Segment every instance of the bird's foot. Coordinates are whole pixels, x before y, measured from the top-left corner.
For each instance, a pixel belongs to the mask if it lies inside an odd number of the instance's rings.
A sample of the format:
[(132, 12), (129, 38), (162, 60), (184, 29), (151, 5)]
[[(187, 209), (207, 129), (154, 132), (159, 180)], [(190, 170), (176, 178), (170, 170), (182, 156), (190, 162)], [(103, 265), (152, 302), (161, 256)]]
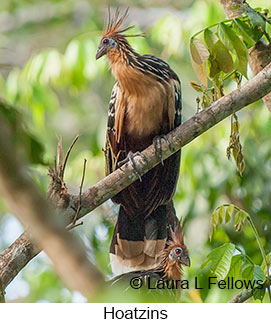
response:
[(119, 167), (123, 166), (125, 163), (130, 162), (132, 166), (134, 172), (137, 177), (139, 178), (140, 182), (142, 182), (142, 178), (139, 171), (134, 159), (137, 156), (141, 156), (148, 165), (148, 161), (145, 155), (138, 151), (134, 153), (130, 151), (125, 159), (124, 159), (117, 163), (118, 167)]
[(162, 135), (158, 136), (155, 136), (153, 140), (153, 143), (156, 156), (158, 157), (162, 165), (164, 165), (163, 158), (162, 144), (162, 140), (164, 140), (168, 145), (171, 151), (173, 151), (174, 150), (172, 146), (172, 145), (168, 139), (166, 135)]

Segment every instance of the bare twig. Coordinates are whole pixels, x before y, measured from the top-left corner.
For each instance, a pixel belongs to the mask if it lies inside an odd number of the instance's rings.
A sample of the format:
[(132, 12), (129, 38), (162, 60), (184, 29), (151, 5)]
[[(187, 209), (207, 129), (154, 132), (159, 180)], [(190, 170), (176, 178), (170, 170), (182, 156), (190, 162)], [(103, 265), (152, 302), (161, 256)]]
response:
[(83, 225), (83, 221), (81, 221), (81, 222), (68, 225), (66, 228), (67, 230), (71, 230), (79, 226)]
[(73, 228), (78, 218), (79, 213), (81, 209), (82, 203), (82, 192), (85, 175), (86, 167), (87, 160), (85, 158), (84, 161), (82, 177), (79, 191), (79, 201), (75, 216), (72, 222)]
[(63, 156), (63, 151), (62, 138), (59, 138), (58, 141), (57, 149), (56, 164), (56, 169), (60, 170), (59, 171), (59, 176), (63, 179), (64, 170), (62, 166)]
[(79, 137), (79, 133), (74, 139), (67, 152), (65, 156), (63, 165), (62, 169), (62, 173), (59, 175), (63, 176), (61, 177), (64, 178), (64, 174), (66, 165), (71, 151), (77, 141)]

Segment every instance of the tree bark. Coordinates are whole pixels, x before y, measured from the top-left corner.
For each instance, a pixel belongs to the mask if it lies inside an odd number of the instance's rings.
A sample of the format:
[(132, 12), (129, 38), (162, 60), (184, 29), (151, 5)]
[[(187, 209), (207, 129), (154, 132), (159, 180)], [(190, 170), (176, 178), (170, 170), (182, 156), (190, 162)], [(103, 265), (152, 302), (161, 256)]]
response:
[(7, 286), (12, 280), (21, 270), (21, 269), (25, 267), (29, 261), (37, 255), (41, 250), (33, 244), (28, 235), (27, 231), (25, 231), (10, 247), (3, 251), (0, 255), (0, 280), (3, 288)]

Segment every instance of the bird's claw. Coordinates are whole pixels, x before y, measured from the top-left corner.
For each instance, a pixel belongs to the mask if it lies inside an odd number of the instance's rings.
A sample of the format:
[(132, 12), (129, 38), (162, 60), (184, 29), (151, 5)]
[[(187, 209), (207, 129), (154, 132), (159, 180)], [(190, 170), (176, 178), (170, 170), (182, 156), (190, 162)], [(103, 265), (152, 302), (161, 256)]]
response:
[(170, 149), (171, 150), (173, 151), (174, 150), (172, 146), (172, 145), (168, 139), (166, 135), (162, 135), (158, 136), (155, 136), (153, 140), (153, 143), (156, 156), (158, 157), (162, 165), (164, 165), (163, 158), (162, 152), (163, 154), (162, 147), (162, 140), (164, 140), (168, 145)]
[(130, 151), (125, 159), (124, 159), (119, 162), (118, 163), (118, 167), (119, 167), (123, 166), (126, 162), (130, 162), (132, 166), (134, 172), (137, 177), (139, 178), (140, 182), (142, 182), (142, 178), (140, 174), (134, 159), (134, 157), (139, 156), (143, 158), (148, 165), (148, 161), (145, 155), (138, 151), (134, 153)]

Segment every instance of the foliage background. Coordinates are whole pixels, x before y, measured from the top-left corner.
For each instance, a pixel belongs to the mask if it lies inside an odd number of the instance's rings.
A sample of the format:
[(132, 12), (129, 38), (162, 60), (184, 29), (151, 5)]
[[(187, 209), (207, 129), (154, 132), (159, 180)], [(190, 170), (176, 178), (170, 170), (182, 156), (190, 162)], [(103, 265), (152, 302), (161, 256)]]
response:
[[(95, 54), (107, 12), (108, 1), (64, 0), (8, 0), (0, 2), (0, 96), (20, 108), (28, 129), (44, 146), (43, 164), (37, 159), (28, 170), (45, 194), (48, 186), (47, 165), (53, 162), (58, 135), (63, 138), (64, 145), (68, 146), (76, 134), (80, 133), (80, 138), (71, 155), (66, 173), (66, 180), (72, 192), (78, 193), (84, 158), (88, 159), (85, 189), (104, 177), (104, 161), (101, 149), (104, 145), (108, 103), (114, 79), (109, 70), (106, 59), (95, 61)], [(226, 120), (195, 140), (183, 149), (180, 178), (174, 199), (178, 216), (187, 219), (186, 230), (186, 243), (189, 248), (192, 265), (185, 273), (185, 278), (192, 282), (196, 275), (203, 287), (210, 273), (208, 269), (199, 269), (210, 250), (226, 242), (232, 241), (242, 249), (260, 266), (262, 260), (253, 233), (248, 226), (240, 233), (235, 232), (231, 223), (217, 229), (211, 243), (208, 238), (210, 218), (214, 208), (223, 203), (233, 203), (250, 213), (262, 238), (262, 242), (266, 250), (271, 250), (270, 228), (271, 190), (271, 147), (270, 143), (271, 127), (270, 114), (260, 101), (238, 113), (241, 126), (240, 133), (244, 151), (246, 167), (242, 178), (238, 175), (234, 162), (227, 160), (226, 153), (230, 132), (230, 119)], [(140, 53), (150, 53), (165, 59), (182, 79), (184, 120), (196, 113), (196, 100), (197, 94), (189, 84), (191, 80), (197, 80), (191, 66), (189, 54), (189, 39), (196, 31), (226, 18), (217, 0), (162, 1), (124, 1), (110, 1), (110, 6), (130, 7), (129, 23), (137, 25), (136, 30), (146, 31), (146, 37), (131, 39), (132, 46)], [(7, 301), (34, 302), (85, 302), (84, 298), (78, 293), (69, 291), (58, 278), (45, 254), (41, 252), (18, 276), (7, 288)], [(84, 218), (84, 225), (74, 230), (74, 234), (79, 235), (85, 244), (90, 258), (100, 270), (110, 277), (108, 250), (113, 227), (118, 208), (109, 201)], [(23, 229), (19, 222), (11, 215), (0, 197), (0, 250), (4, 250), (15, 240)], [(203, 289), (199, 291), (191, 288), (183, 293), (183, 302), (225, 302), (238, 293), (238, 290)], [(267, 7), (266, 0), (248, 1), (252, 7)], [(117, 301), (116, 295), (104, 295), (104, 299)], [(235, 88), (234, 83), (227, 83), (227, 93)]]

